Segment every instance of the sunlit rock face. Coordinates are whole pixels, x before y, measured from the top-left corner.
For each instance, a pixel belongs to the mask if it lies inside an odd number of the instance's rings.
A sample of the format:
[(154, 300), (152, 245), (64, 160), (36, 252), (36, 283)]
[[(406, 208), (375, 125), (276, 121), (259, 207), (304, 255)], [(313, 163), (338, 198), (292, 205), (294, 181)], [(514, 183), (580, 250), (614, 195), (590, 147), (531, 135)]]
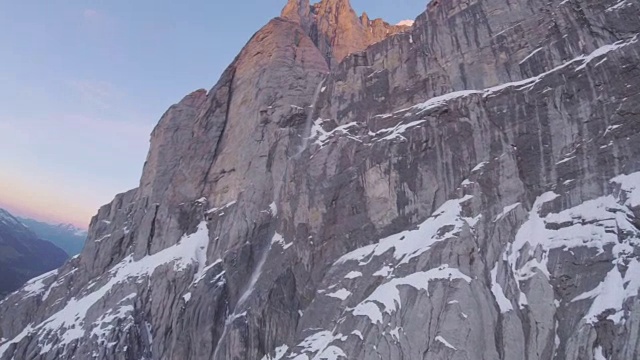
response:
[(412, 26), (372, 42), (356, 40), (368, 21), (355, 25), (348, 1), (289, 2), (282, 15), (257, 32), (211, 90), (193, 92), (167, 111), (154, 131), (139, 188), (117, 196), (93, 218), (85, 251), (53, 274), (7, 297), (0, 305), (0, 359), (517, 359), (635, 359), (640, 357), (640, 48), (640, 4), (632, 1), (553, 1), (433, 0)]
[(360, 52), (369, 46), (395, 34), (406, 31), (410, 28), (410, 24), (406, 22), (392, 26), (381, 19), (371, 20), (365, 12), (359, 18), (351, 6), (349, 0), (323, 0), (311, 6), (309, 0), (289, 0), (282, 12), (281, 17), (293, 21), (300, 25), (325, 57), (330, 66), (335, 67), (349, 54)]

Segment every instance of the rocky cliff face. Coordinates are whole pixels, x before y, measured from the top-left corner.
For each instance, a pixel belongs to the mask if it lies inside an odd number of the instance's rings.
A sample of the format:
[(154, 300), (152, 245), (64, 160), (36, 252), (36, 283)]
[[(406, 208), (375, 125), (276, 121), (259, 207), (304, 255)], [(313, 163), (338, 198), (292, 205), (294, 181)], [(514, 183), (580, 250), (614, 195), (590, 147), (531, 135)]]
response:
[(6, 210), (0, 208), (0, 299), (18, 289), (31, 279), (55, 269), (63, 264), (68, 258), (64, 251), (47, 241), (42, 240), (24, 224)]
[(289, 0), (280, 17), (296, 22), (314, 42), (331, 67), (337, 66), (347, 55), (364, 50), (369, 45), (379, 42), (388, 37), (409, 29), (409, 26), (396, 26), (388, 24), (381, 19), (370, 20), (365, 12), (359, 18), (352, 8), (348, 0), (323, 0), (316, 4), (310, 5), (309, 0)]
[[(95, 215), (84, 252), (34, 287), (21, 289), (0, 303), (0, 359), (11, 359), (636, 359), (640, 354), (640, 54), (640, 4), (627, 0), (586, 0), (550, 1), (434, 0), (408, 31), (389, 36), (374, 44), (352, 42), (360, 31), (338, 26), (349, 2), (325, 1), (318, 6), (295, 1), (254, 36), (210, 91), (197, 90), (169, 109), (153, 132), (150, 150), (139, 188), (118, 196)], [(327, 37), (322, 24), (345, 33)]]

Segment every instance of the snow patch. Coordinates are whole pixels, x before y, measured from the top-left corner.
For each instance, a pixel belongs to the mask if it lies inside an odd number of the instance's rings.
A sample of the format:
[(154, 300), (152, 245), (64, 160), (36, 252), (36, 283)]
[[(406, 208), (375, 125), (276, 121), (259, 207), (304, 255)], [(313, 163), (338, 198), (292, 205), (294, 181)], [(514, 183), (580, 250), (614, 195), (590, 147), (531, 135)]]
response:
[[(122, 305), (109, 310), (105, 313), (92, 324), (91, 337), (95, 336), (98, 338), (98, 342), (103, 346), (107, 344), (107, 337), (117, 328), (118, 330), (123, 332), (134, 324), (132, 315), (134, 311), (134, 305)], [(128, 301), (132, 301), (136, 298), (137, 294), (134, 293), (126, 297), (118, 303), (121, 304)], [(126, 318), (130, 320), (128, 324), (124, 325), (119, 321)]]
[(578, 71), (583, 69), (593, 60), (608, 53), (624, 47), (630, 44), (637, 42), (638, 38), (637, 35), (632, 39), (627, 41), (623, 40), (618, 41), (612, 44), (606, 45), (599, 48), (592, 52), (591, 54), (583, 56), (577, 59), (583, 60), (583, 64), (574, 71)]
[(318, 354), (313, 359), (336, 360), (340, 357), (348, 358), (348, 356), (338, 347), (334, 345), (330, 345), (332, 342), (337, 340), (342, 341), (346, 341), (348, 337), (341, 334), (333, 335), (332, 332), (324, 330), (313, 334), (304, 339), (304, 340), (296, 346), (301, 349), (299, 352), (294, 353), (287, 358), (297, 360), (308, 360), (311, 358), (305, 354)]
[(639, 207), (640, 205), (640, 172), (636, 172), (628, 175), (621, 175), (614, 178), (611, 181), (620, 185), (621, 186), (621, 190), (625, 192), (626, 198), (625, 205), (626, 205), (632, 208)]
[(465, 97), (476, 94), (481, 94), (483, 91), (475, 90), (463, 90), (449, 93), (432, 98), (420, 104), (414, 106), (410, 109), (416, 109), (422, 112), (436, 108), (447, 103), (448, 101), (456, 99)]
[(407, 230), (380, 240), (378, 244), (369, 245), (348, 253), (336, 261), (336, 265), (342, 263), (349, 261), (359, 261), (361, 265), (368, 264), (372, 257), (381, 255), (393, 249), (395, 259), (402, 260), (400, 264), (409, 262), (412, 259), (419, 256), (427, 251), (435, 244), (439, 242), (454, 238), (458, 235), (464, 225), (468, 224), (461, 215), (462, 207), (461, 205), (472, 198), (471, 194), (459, 199), (450, 200), (446, 202), (429, 218), (424, 222), (418, 226), (417, 230)]
[(58, 277), (55, 282), (48, 286), (42, 297), (42, 301), (45, 301), (48, 297), (50, 295), (51, 291), (63, 284), (63, 280), (77, 272), (78, 268), (75, 268), (70, 271)]
[(519, 203), (517, 203), (507, 206), (504, 207), (501, 213), (496, 216), (493, 222), (497, 222), (504, 218), (508, 214), (522, 204), (518, 202)]
[(442, 343), (442, 344), (451, 349), (456, 350), (457, 350), (456, 348), (447, 341), (441, 336), (436, 336), (435, 341)]
[(593, 352), (593, 356), (594, 360), (607, 360), (605, 356), (604, 355), (602, 346), (599, 346), (595, 348)]
[(503, 84), (487, 89), (483, 92), (485, 97), (491, 96), (504, 89), (512, 87), (517, 87), (517, 90), (526, 90), (531, 88), (545, 77), (555, 72), (579, 62), (583, 63), (574, 70), (577, 71), (584, 69), (587, 65), (590, 62), (594, 59), (621, 48), (634, 43), (638, 40), (637, 34), (632, 40), (621, 40), (613, 44), (602, 46), (591, 53), (587, 55), (582, 55), (575, 58), (546, 72), (530, 78)]
[(275, 355), (276, 356), (272, 357), (268, 354), (264, 356), (261, 360), (281, 360), (289, 349), (287, 345), (283, 345), (275, 349)]
[(182, 271), (198, 262), (197, 250), (208, 245), (208, 230), (206, 222), (202, 222), (195, 233), (185, 236), (175, 245), (152, 255), (147, 256), (137, 261), (133, 261), (133, 256), (128, 256), (110, 270), (107, 274), (109, 281), (97, 290), (79, 298), (73, 298), (68, 301), (64, 308), (52, 315), (41, 323), (37, 325), (28, 327), (12, 340), (0, 346), (0, 356), (7, 350), (10, 345), (18, 342), (26, 336), (40, 334), (40, 338), (44, 340), (50, 336), (59, 336), (59, 342), (51, 349), (66, 345), (84, 336), (86, 332), (83, 326), (88, 311), (110, 292), (116, 285), (146, 276), (150, 276), (160, 266), (172, 264), (176, 271)]
[(16, 218), (7, 211), (3, 209), (0, 209), (0, 221), (8, 225), (20, 225), (23, 227), (27, 227), (23, 224)]
[(402, 328), (397, 327), (389, 331), (389, 334), (397, 341), (401, 340), (400, 339), (400, 329)]
[(535, 55), (535, 54), (544, 49), (543, 47), (539, 47), (532, 52), (526, 57), (521, 61), (520, 60), (519, 64), (522, 64)]
[[(236, 204), (238, 202), (236, 201), (232, 201), (228, 203), (227, 204), (220, 207), (215, 207), (210, 209), (206, 212), (207, 214), (218, 213)], [(220, 213), (219, 216), (225, 215), (224, 214), (224, 213)]]
[(209, 270), (223, 262), (220, 258), (218, 260), (211, 264), (201, 269), (195, 274), (194, 279), (192, 283), (193, 286), (203, 280), (206, 276)]
[(277, 216), (278, 212), (278, 210), (277, 206), (275, 202), (272, 202), (269, 207), (269, 210), (273, 217)]
[(501, 285), (498, 283), (497, 278), (498, 266), (497, 264), (491, 272), (491, 290), (494, 296), (499, 307), (501, 313), (506, 313), (514, 309), (510, 301), (505, 295)]
[[(630, 206), (638, 203), (640, 195), (640, 172), (613, 178), (610, 182), (619, 184), (622, 191), (618, 197), (610, 195), (583, 202), (582, 204), (558, 213), (550, 213), (543, 217), (540, 214), (543, 204), (554, 199), (559, 195), (552, 193), (545, 193), (536, 200), (527, 220), (518, 231), (514, 242), (508, 248), (504, 255), (512, 269), (517, 285), (540, 272), (549, 279), (549, 272), (547, 265), (549, 252), (554, 249), (592, 248), (603, 254), (607, 245), (611, 246), (614, 266), (607, 274), (604, 280), (593, 289), (576, 297), (571, 301), (579, 301), (593, 299), (589, 310), (585, 317), (585, 321), (591, 324), (595, 323), (600, 315), (608, 310), (614, 312), (607, 317), (617, 323), (621, 322), (624, 314), (623, 304), (629, 297), (636, 296), (640, 288), (640, 279), (632, 275), (640, 273), (640, 263), (630, 256), (637, 245), (640, 232), (632, 223), (635, 216)], [(524, 306), (528, 303), (525, 294), (520, 291), (519, 306)], [(627, 263), (628, 267), (624, 277), (617, 266)]]
[(603, 135), (604, 136), (606, 136), (608, 133), (613, 131), (623, 126), (620, 124), (615, 124), (617, 125), (612, 125), (608, 126)]
[(356, 137), (349, 132), (350, 128), (359, 126), (357, 122), (351, 122), (347, 124), (339, 126), (334, 129), (330, 131), (325, 131), (321, 125), (325, 120), (321, 119), (317, 119), (312, 125), (311, 130), (310, 139), (316, 138), (315, 143), (322, 148), (328, 144), (331, 137), (336, 134), (342, 134), (347, 135), (347, 137), (357, 141), (362, 141)]
[(357, 330), (355, 330), (350, 333), (356, 336), (362, 340), (364, 339), (362, 334), (361, 331)]
[(610, 12), (612, 11), (621, 9), (625, 7), (632, 6), (632, 5), (633, 4), (626, 0), (621, 0), (623, 1), (620, 1), (614, 5), (610, 7), (605, 10), (606, 12)]
[(191, 292), (187, 292), (189, 293), (184, 294), (182, 297), (185, 303), (188, 303), (190, 300), (192, 296)]
[(58, 268), (30, 280), (25, 284), (19, 292), (21, 296), (25, 298), (39, 295), (46, 291), (48, 287), (44, 283), (45, 281), (50, 279), (58, 275)]
[(342, 349), (336, 346), (332, 345), (330, 346), (329, 346), (316, 356), (314, 359), (335, 360), (337, 360), (341, 358), (348, 358), (347, 356)]
[(561, 160), (557, 162), (556, 161), (556, 165), (559, 165), (570, 161), (577, 158), (575, 157), (577, 156), (571, 156), (573, 157), (569, 157)]
[(485, 161), (478, 164), (471, 170), (472, 173), (480, 170), (486, 166), (489, 163)]
[(107, 234), (103, 236), (93, 241), (96, 243), (99, 243), (111, 237), (111, 234)]
[(329, 294), (327, 294), (327, 296), (335, 298), (337, 298), (343, 301), (347, 299), (352, 293), (349, 291), (343, 288), (344, 289), (339, 289), (339, 290)]
[(393, 268), (390, 267), (390, 266), (386, 266), (384, 267), (373, 274), (373, 276), (376, 276), (387, 277), (391, 274), (393, 273)]
[(406, 139), (402, 134), (408, 130), (412, 128), (422, 124), (426, 122), (425, 120), (419, 120), (404, 124), (401, 122), (392, 128), (388, 128), (380, 130), (374, 133), (369, 134), (375, 137), (385, 135), (382, 137), (374, 141), (387, 141), (395, 139), (406, 140)]
[(637, 259), (632, 259), (626, 272), (626, 276), (623, 277), (617, 266), (614, 266), (612, 270), (608, 272), (604, 280), (593, 289), (574, 298), (572, 302), (590, 299), (594, 299), (585, 317), (585, 321), (590, 324), (594, 324), (598, 322), (598, 317), (607, 310), (612, 310), (615, 312), (607, 317), (617, 323), (622, 321), (623, 304), (627, 299), (638, 295), (640, 288), (640, 278), (636, 275), (640, 274), (640, 264)]
[[(426, 111), (437, 108), (452, 100), (468, 97), (474, 95), (481, 95), (486, 98), (495, 95), (505, 89), (510, 88), (521, 91), (530, 89), (547, 76), (573, 65), (578, 65), (575, 71), (582, 70), (593, 60), (638, 41), (638, 35), (629, 40), (621, 40), (615, 43), (603, 46), (589, 54), (579, 56), (537, 76), (503, 84), (480, 90), (466, 90), (453, 92), (434, 97), (422, 103), (390, 113), (376, 115), (375, 118), (386, 118), (403, 114), (416, 116)], [(349, 128), (359, 125), (354, 122), (339, 126), (333, 130), (328, 132), (323, 129), (321, 125), (325, 120), (319, 119), (313, 123), (309, 138), (317, 137), (316, 142), (321, 148), (328, 144), (330, 137), (335, 134), (342, 134), (351, 139), (362, 142), (362, 140), (349, 132)], [(411, 128), (423, 124), (427, 120), (419, 120), (406, 124), (399, 124), (391, 128), (381, 130), (375, 133), (369, 132), (370, 136), (384, 136), (376, 141), (399, 139), (406, 140), (401, 134)], [(543, 49), (538, 47), (523, 62)]]
[(286, 250), (294, 244), (292, 243), (286, 243), (283, 236), (276, 232), (273, 237), (272, 240), (272, 244), (279, 244), (285, 250)]
[[(374, 323), (383, 323), (383, 313), (392, 314), (399, 310), (401, 306), (401, 302), (399, 286), (410, 286), (416, 289), (426, 291), (429, 297), (428, 287), (431, 281), (438, 280), (446, 280), (450, 281), (457, 280), (463, 280), (470, 283), (472, 279), (457, 269), (448, 267), (448, 264), (441, 267), (422, 272), (417, 272), (402, 278), (393, 279), (379, 286), (364, 300), (352, 309), (352, 313), (357, 316), (366, 316)], [(381, 312), (379, 305), (383, 308)]]
[(346, 279), (354, 279), (360, 277), (361, 277), (364, 275), (360, 272), (356, 271), (352, 271), (346, 275), (345, 276)]

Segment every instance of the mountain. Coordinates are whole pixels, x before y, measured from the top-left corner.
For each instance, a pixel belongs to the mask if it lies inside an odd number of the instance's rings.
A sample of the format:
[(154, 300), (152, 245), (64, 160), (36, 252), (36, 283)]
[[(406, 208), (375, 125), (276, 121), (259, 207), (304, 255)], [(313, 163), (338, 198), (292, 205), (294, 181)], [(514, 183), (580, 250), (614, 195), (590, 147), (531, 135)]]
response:
[(311, 5), (308, 0), (290, 0), (282, 11), (281, 17), (295, 22), (301, 26), (305, 33), (309, 37), (331, 67), (336, 66), (349, 54), (365, 49), (369, 45), (376, 43), (391, 35), (407, 30), (406, 23), (395, 25), (391, 25), (380, 19), (370, 20), (365, 12), (359, 18), (347, 0), (322, 1), (316, 4)]
[(62, 249), (70, 256), (75, 256), (81, 252), (87, 237), (87, 231), (78, 228), (71, 224), (50, 224), (27, 218), (19, 218), (19, 220), (33, 231), (37, 236), (54, 244)]
[[(26, 226), (15, 217), (5, 210), (0, 209), (0, 275), (0, 299), (24, 285), (29, 280), (59, 267), (67, 260), (68, 256), (60, 249), (51, 243), (40, 239)], [(25, 288), (29, 288), (30, 281)]]
[(210, 91), (196, 90), (168, 109), (154, 130), (139, 187), (121, 194), (100, 209), (91, 222), (88, 241), (82, 253), (53, 274), (7, 297), (0, 305), (0, 359), (280, 359), (528, 359), (640, 359), (640, 93), (640, 3), (627, 0), (432, 0), (413, 25), (370, 44), (363, 36), (365, 25), (344, 0), (325, 0), (313, 7), (306, 1), (289, 1), (281, 17), (272, 20), (253, 36)]

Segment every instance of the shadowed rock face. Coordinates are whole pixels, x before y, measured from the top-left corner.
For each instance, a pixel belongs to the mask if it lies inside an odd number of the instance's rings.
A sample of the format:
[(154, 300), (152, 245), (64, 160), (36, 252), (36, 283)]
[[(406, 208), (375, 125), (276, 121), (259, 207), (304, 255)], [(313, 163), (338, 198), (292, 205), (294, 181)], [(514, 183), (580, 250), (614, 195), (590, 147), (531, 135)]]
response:
[[(640, 42), (639, 3), (614, 0), (526, 1), (433, 1), (409, 30), (361, 47), (338, 63), (338, 40), (326, 48), (315, 30), (352, 11), (342, 1), (326, 1), (318, 5), (290, 1), (282, 15), (258, 31), (210, 91), (196, 91), (168, 110), (152, 134), (151, 146), (139, 188), (119, 195), (92, 219), (88, 244), (79, 258), (72, 259), (58, 273), (39, 280), (37, 289), (23, 288), (1, 302), (0, 359), (457, 359), (636, 359), (640, 352), (640, 261)], [(356, 39), (345, 33), (333, 39)]]
[(65, 252), (51, 243), (41, 239), (14, 216), (5, 210), (0, 209), (0, 275), (0, 299), (24, 285), (29, 280), (42, 274), (53, 270), (62, 265), (68, 258)]

